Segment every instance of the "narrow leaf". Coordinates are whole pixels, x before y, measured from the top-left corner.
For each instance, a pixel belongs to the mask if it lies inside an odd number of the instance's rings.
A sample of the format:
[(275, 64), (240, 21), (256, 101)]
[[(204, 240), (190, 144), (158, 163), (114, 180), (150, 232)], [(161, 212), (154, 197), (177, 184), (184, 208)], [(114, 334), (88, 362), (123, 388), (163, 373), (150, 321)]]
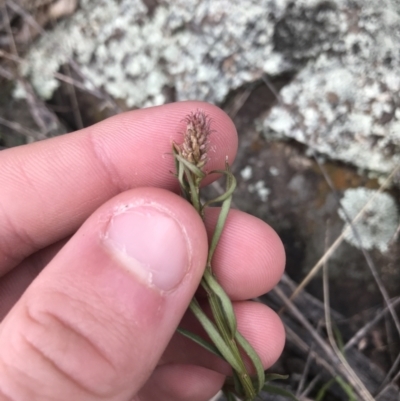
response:
[(272, 373), (266, 373), (265, 376), (265, 382), (267, 382), (277, 380), (285, 380), (289, 378), (289, 375), (284, 375)]
[(218, 299), (220, 303), (223, 310), (224, 316), (227, 322), (230, 332), (230, 337), (234, 338), (237, 328), (237, 324), (235, 315), (232, 304), (230, 299), (221, 286), (216, 280), (215, 278), (209, 270), (205, 270), (203, 278), (205, 280), (211, 290), (215, 295)]
[(175, 157), (175, 160), (178, 166), (177, 170), (178, 174), (178, 179), (181, 189), (182, 194), (185, 199), (189, 201), (190, 200), (189, 193), (188, 189), (184, 180), (184, 177), (185, 167), (183, 163), (180, 163)]
[(357, 401), (357, 398), (351, 386), (347, 383), (339, 376), (337, 376), (336, 379), (337, 383), (341, 386), (344, 392), (348, 395), (349, 399), (349, 401)]
[(189, 171), (185, 167), (185, 175), (190, 187), (190, 199), (192, 204), (195, 208), (197, 212), (200, 212), (200, 203), (198, 193), (198, 187), (195, 186), (192, 176)]
[(212, 344), (205, 340), (201, 337), (187, 330), (178, 327), (177, 332), (190, 339), (194, 342), (206, 349), (208, 351), (221, 358), (223, 358), (222, 355), (216, 347)]
[(223, 230), (226, 219), (229, 212), (229, 210), (231, 202), (231, 197), (230, 197), (224, 201), (222, 205), (213, 236), (211, 242), (208, 257), (208, 263), (211, 263), (212, 258)]
[(234, 387), (236, 394), (236, 395), (243, 396), (243, 393), (242, 386), (239, 376), (238, 378), (238, 373), (235, 371), (233, 371), (233, 377)]
[(315, 401), (322, 401), (325, 396), (325, 395), (327, 391), (332, 385), (336, 380), (337, 379), (333, 378), (326, 383), (325, 383), (319, 391), (315, 399)]
[(182, 163), (195, 175), (199, 177), (204, 178), (205, 177), (205, 173), (198, 168), (198, 167), (193, 164), (189, 162), (181, 156), (180, 155), (176, 155), (176, 158)]
[(244, 337), (237, 331), (235, 337), (237, 341), (251, 360), (253, 364), (256, 371), (258, 384), (257, 387), (257, 393), (261, 391), (265, 383), (265, 378), (264, 369), (261, 361), (258, 355), (252, 347)]
[(213, 342), (224, 358), (232, 367), (234, 369), (240, 372), (241, 370), (240, 363), (236, 360), (228, 346), (227, 346), (213, 323), (209, 319), (201, 309), (197, 301), (193, 299), (190, 304), (190, 308), (197, 318)]
[(236, 188), (236, 180), (234, 176), (230, 173), (230, 171), (219, 170), (215, 170), (210, 173), (219, 173), (223, 174), (227, 176), (228, 184), (229, 184), (226, 192), (215, 198), (206, 202), (203, 207), (205, 207), (209, 206), (211, 204), (224, 201), (233, 194), (233, 193)]

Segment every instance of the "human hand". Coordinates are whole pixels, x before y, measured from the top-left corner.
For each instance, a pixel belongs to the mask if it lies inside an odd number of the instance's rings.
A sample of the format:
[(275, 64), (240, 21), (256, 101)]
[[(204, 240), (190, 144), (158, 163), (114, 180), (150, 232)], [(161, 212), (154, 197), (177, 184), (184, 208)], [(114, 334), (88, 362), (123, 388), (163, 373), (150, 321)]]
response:
[[(117, 401), (121, 400), (206, 401), (220, 389), (230, 369), (226, 363), (175, 332), (178, 325), (200, 333), (199, 325), (186, 310), (199, 283), (206, 263), (208, 241), (219, 211), (210, 207), (206, 214), (206, 229), (193, 207), (176, 194), (179, 185), (171, 173), (174, 167), (170, 144), (182, 141), (183, 117), (200, 107), (212, 118), (214, 132), (209, 139), (215, 152), (211, 154), (206, 169), (223, 169), (226, 157), (232, 163), (237, 149), (237, 135), (231, 120), (219, 108), (199, 102), (183, 102), (125, 113), (75, 133), (0, 152), (0, 313), (0, 396), (0, 400)], [(266, 369), (280, 356), (284, 342), (283, 326), (277, 315), (265, 305), (247, 301), (268, 291), (277, 283), (283, 271), (285, 258), (282, 244), (275, 232), (263, 221), (239, 211), (231, 210), (213, 261), (213, 268), (218, 280), (232, 299), (238, 322), (238, 328), (259, 354)]]

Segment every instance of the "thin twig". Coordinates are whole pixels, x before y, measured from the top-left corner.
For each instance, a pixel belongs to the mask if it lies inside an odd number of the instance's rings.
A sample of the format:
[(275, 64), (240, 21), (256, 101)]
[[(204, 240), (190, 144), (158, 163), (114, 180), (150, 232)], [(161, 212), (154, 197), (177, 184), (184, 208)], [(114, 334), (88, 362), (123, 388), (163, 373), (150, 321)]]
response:
[(313, 359), (318, 366), (324, 368), (330, 375), (335, 376), (336, 372), (333, 366), (324, 358), (319, 355), (316, 351), (312, 350), (310, 346), (292, 329), (287, 325), (285, 327), (286, 332), (287, 340), (288, 341), (293, 344), (298, 348), (304, 353), (310, 353)]
[(231, 119), (234, 119), (239, 111), (247, 100), (251, 94), (253, 90), (252, 86), (251, 88), (246, 88), (246, 90), (239, 94), (237, 94), (234, 100), (232, 105), (228, 111), (227, 109), (227, 114), (229, 115)]
[(9, 43), (12, 51), (17, 57), (18, 55), (18, 53), (14, 38), (11, 27), (11, 25), (7, 8), (5, 2), (2, 8), (5, 24), (5, 26), (9, 40)]
[(302, 391), (308, 374), (310, 369), (312, 359), (312, 354), (311, 352), (313, 348), (313, 345), (311, 345), (307, 357), (305, 366), (303, 370), (301, 378), (299, 382), (298, 387), (296, 391), (296, 397), (298, 397), (300, 396)]
[(22, 63), (23, 61), (18, 55), (14, 54), (12, 54), (1, 49), (0, 50), (0, 57), (2, 57), (9, 60), (19, 63)]
[[(72, 59), (70, 59), (68, 63), (77, 75), (79, 75), (82, 80), (82, 81), (90, 83), (95, 89), (93, 90), (97, 92), (97, 97), (103, 99), (106, 103), (107, 104), (111, 105), (114, 110), (116, 114), (120, 113), (123, 111), (122, 109), (110, 95), (106, 92), (96, 87), (96, 86), (90, 78), (83, 73), (79, 65)], [(87, 87), (86, 90), (88, 90)]]
[[(337, 344), (333, 334), (331, 317), (330, 312), (329, 280), (328, 279), (328, 261), (325, 261), (323, 268), (323, 285), (324, 303), (325, 321), (328, 339), (333, 350), (337, 357), (340, 361), (347, 372), (348, 376), (352, 378), (354, 382), (364, 386), (358, 376), (350, 366), (340, 350)], [(373, 400), (372, 395), (367, 391), (364, 396), (366, 400)], [(329, 220), (327, 225), (326, 248), (329, 241)]]
[[(344, 349), (347, 350), (351, 347), (355, 345), (361, 338), (366, 336), (367, 334), (389, 311), (388, 307), (386, 306), (382, 311), (378, 313), (375, 317), (356, 332), (350, 340), (345, 344)], [(400, 297), (396, 298), (390, 302), (393, 308), (400, 304)]]
[(0, 117), (0, 124), (4, 125), (5, 126), (26, 137), (33, 137), (38, 140), (44, 139), (45, 138), (42, 133), (34, 131), (28, 128), (27, 128), (16, 122), (10, 121)]
[(399, 370), (400, 360), (400, 352), (389, 370), (381, 384), (380, 389), (382, 389), (390, 382), (390, 378), (394, 372), (398, 371)]
[(284, 293), (279, 287), (275, 287), (273, 291), (282, 301), (286, 307), (291, 313), (303, 326), (308, 331), (315, 341), (322, 349), (330, 361), (341, 375), (345, 377), (358, 395), (365, 401), (374, 401), (372, 396), (357, 376), (353, 377), (344, 366), (332, 349), (327, 344), (293, 303)]
[[(81, 114), (80, 111), (78, 102), (74, 85), (67, 85), (67, 88), (71, 102), (72, 106), (72, 110), (77, 128), (81, 129), (84, 127)], [(66, 64), (64, 68), (65, 68), (67, 73), (66, 77), (67, 76), (71, 77), (71, 73), (70, 68), (68, 64)]]
[(13, 73), (2, 66), (0, 64), (0, 76), (6, 79), (11, 81), (11, 80), (15, 79), (15, 77)]
[(6, 2), (9, 7), (16, 13), (20, 15), (24, 20), (41, 34), (42, 34), (46, 33), (39, 23), (34, 19), (32, 15), (30, 14), (19, 5), (13, 1), (11, 0), (7, 0)]
[(385, 385), (380, 392), (376, 395), (376, 399), (379, 399), (381, 395), (383, 395), (386, 391), (390, 385), (395, 385), (398, 380), (399, 382), (400, 378), (400, 369), (398, 372), (391, 381), (391, 382)]
[[(312, 268), (305, 278), (301, 282), (293, 293), (290, 298), (292, 300), (297, 297), (297, 296), (316, 274), (323, 265), (333, 254), (342, 242), (345, 236), (349, 233), (351, 229), (351, 225), (349, 225), (337, 238), (334, 242), (324, 254)], [(354, 218), (351, 222), (352, 226), (362, 217), (366, 209), (376, 197), (379, 194), (388, 187), (393, 177), (399, 170), (400, 166), (397, 166), (386, 179), (377, 191), (368, 201), (360, 211)]]
[(307, 397), (309, 393), (313, 390), (318, 382), (321, 378), (322, 374), (318, 374), (311, 380), (309, 384), (303, 392), (301, 393), (299, 397), (302, 399), (305, 397)]
[[(347, 216), (349, 225), (336, 240), (298, 286), (290, 298), (292, 301), (317, 273), (323, 265), (332, 255), (341, 243), (350, 230), (355, 231), (354, 225), (363, 215), (367, 207), (377, 195), (387, 188), (392, 178), (400, 168), (400, 165), (395, 167), (389, 176), (374, 195), (369, 200), (351, 222)], [(390, 306), (389, 298), (387, 292), (378, 276), (376, 268), (368, 253), (361, 247), (365, 258), (370, 269), (386, 303), (388, 305), (397, 329), (400, 335), (400, 322), (394, 310)], [(277, 99), (281, 107), (287, 108), (280, 95), (274, 86), (265, 75), (261, 78)], [(327, 182), (337, 199), (338, 198), (332, 182), (322, 165), (319, 161), (314, 151), (310, 145), (309, 147), (313, 155), (321, 170)], [(357, 232), (356, 239), (361, 243), (360, 237)]]
[(87, 88), (84, 84), (78, 81), (71, 77), (58, 72), (57, 72), (53, 74), (55, 78), (70, 85), (72, 85), (79, 89), (88, 93), (94, 96), (99, 99), (104, 100), (104, 96), (99, 90), (95, 89), (91, 89)]
[[(31, 85), (27, 81), (27, 80), (20, 76), (16, 68), (16, 78), (24, 89), (26, 94), (26, 100), (28, 104), (31, 115), (37, 125), (41, 130), (41, 139), (47, 137), (47, 134), (59, 126), (58, 118), (49, 110), (41, 100), (39, 100)], [(6, 5), (4, 5), (3, 10), (4, 18), (6, 22), (6, 27), (10, 40), (11, 52), (15, 62), (21, 62), (11, 29), (11, 26)], [(37, 140), (38, 136), (32, 138)]]
[(43, 101), (39, 99), (31, 84), (27, 80), (23, 78), (19, 78), (19, 81), (24, 88), (26, 95), (26, 100), (29, 106), (30, 112), (34, 120), (46, 138), (52, 131), (56, 130), (60, 127), (60, 123), (57, 116), (47, 107)]
[[(400, 322), (395, 310), (391, 305), (389, 295), (380, 278), (376, 267), (369, 253), (363, 248), (361, 239), (359, 231), (352, 222), (347, 210), (341, 204), (341, 209), (343, 210), (346, 222), (350, 227), (355, 238), (359, 245), (364, 257), (376, 283), (381, 294), (384, 299), (385, 303), (388, 308), (396, 327), (397, 331), (400, 337)], [(317, 157), (314, 151), (312, 149), (312, 154), (320, 169), (337, 202), (340, 206), (340, 200), (335, 187), (326, 170), (322, 164)], [(365, 205), (363, 209), (367, 208)]]

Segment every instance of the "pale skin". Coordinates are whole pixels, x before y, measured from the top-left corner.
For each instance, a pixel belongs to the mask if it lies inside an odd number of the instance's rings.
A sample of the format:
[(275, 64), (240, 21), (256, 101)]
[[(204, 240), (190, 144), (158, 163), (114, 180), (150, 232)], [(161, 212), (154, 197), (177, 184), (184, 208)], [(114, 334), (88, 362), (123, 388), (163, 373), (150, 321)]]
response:
[[(206, 229), (193, 208), (179, 196), (177, 182), (171, 173), (174, 168), (171, 147), (173, 141), (181, 143), (185, 115), (201, 107), (212, 119), (211, 150), (206, 170), (223, 169), (226, 157), (233, 164), (237, 148), (237, 133), (230, 118), (215, 106), (198, 102), (183, 102), (125, 113), (75, 133), (0, 152), (0, 401), (57, 400), (157, 401), (206, 401), (220, 389), (230, 369), (226, 364), (175, 332), (178, 325), (200, 333), (199, 325), (186, 310), (201, 278), (207, 255), (208, 239), (219, 212), (210, 208), (206, 214)], [(265, 222), (235, 209), (230, 212), (213, 264), (214, 273), (234, 303), (239, 329), (259, 354), (266, 369), (272, 365), (283, 351), (284, 329), (278, 316), (267, 306), (247, 301), (272, 289), (281, 277), (285, 262), (283, 246), (278, 236)], [(143, 276), (107, 242), (112, 219), (126, 207), (145, 203), (157, 211), (148, 218), (156, 218), (158, 211), (171, 217), (185, 236), (185, 249), (175, 241), (175, 236), (166, 236), (165, 241), (170, 245), (152, 250), (156, 259), (187, 261), (183, 278), (162, 278), (160, 288)], [(176, 253), (182, 251), (182, 258)]]

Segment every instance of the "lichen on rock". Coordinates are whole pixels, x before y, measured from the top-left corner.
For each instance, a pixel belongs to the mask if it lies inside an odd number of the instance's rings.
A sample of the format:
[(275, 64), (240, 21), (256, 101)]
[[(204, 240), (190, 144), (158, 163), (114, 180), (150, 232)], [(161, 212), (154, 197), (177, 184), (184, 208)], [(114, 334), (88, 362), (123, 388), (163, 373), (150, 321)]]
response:
[[(262, 129), (267, 138), (292, 138), (331, 158), (354, 164), (360, 168), (387, 174), (400, 162), (400, 78), (398, 74), (400, 67), (400, 54), (397, 50), (400, 39), (400, 4), (394, 1), (386, 1), (384, 6), (373, 1), (343, 1), (335, 3), (325, 2), (325, 11), (321, 12), (325, 17), (321, 18), (307, 6), (302, 12), (300, 6), (297, 10), (297, 14), (312, 14), (313, 18), (308, 21), (316, 33), (316, 38), (313, 45), (309, 45), (310, 50), (294, 49), (294, 57), (298, 59), (302, 56), (311, 55), (294, 80), (282, 89), (281, 94), (282, 103), (274, 106), (262, 123)], [(324, 29), (332, 34), (319, 37), (317, 28), (320, 21), (324, 21)], [(329, 9), (330, 17), (325, 16)]]
[(23, 69), (24, 74), (29, 76), (39, 94), (48, 99), (59, 85), (53, 74), (73, 56), (87, 76), (95, 85), (102, 87), (112, 96), (126, 100), (128, 106), (140, 107), (160, 104), (165, 101), (163, 91), (164, 87), (175, 87), (177, 100), (196, 99), (217, 103), (223, 101), (229, 91), (249, 82), (259, 79), (265, 72), (274, 71), (278, 73), (290, 67), (279, 53), (273, 52), (274, 21), (280, 18), (288, 0), (253, 0), (233, 3), (229, 0), (219, 0), (211, 2), (200, 0), (161, 0), (153, 12), (148, 16), (146, 4), (140, 0), (81, 0), (80, 9), (70, 18), (62, 22), (40, 39), (31, 49), (27, 56)]
[(400, 160), (400, 54), (397, 50), (400, 42), (400, 3), (395, 0), (376, 1), (372, 0), (301, 0), (295, 2), (288, 0), (159, 0), (150, 13), (144, 0), (81, 0), (77, 11), (39, 39), (31, 48), (21, 69), (42, 97), (49, 99), (59, 84), (53, 74), (73, 57), (89, 80), (84, 85), (101, 87), (112, 97), (125, 100), (128, 107), (143, 107), (161, 104), (167, 100), (165, 88), (173, 88), (176, 100), (196, 99), (221, 104), (231, 91), (266, 76), (273, 77), (288, 73), (297, 75), (281, 92), (283, 103), (272, 108), (261, 122), (261, 129), (267, 138), (293, 138), (330, 158), (353, 164), (360, 168), (387, 174)]
[(399, 215), (395, 201), (392, 196), (387, 193), (380, 193), (374, 190), (361, 187), (346, 190), (341, 201), (342, 208), (339, 211), (339, 216), (347, 223), (346, 215), (352, 221), (365, 206), (364, 212), (354, 224), (359, 239), (352, 229), (347, 230), (348, 224), (344, 225), (345, 236), (345, 240), (358, 248), (363, 248), (369, 250), (375, 248), (383, 252), (387, 252), (389, 244), (395, 234), (399, 224)]

